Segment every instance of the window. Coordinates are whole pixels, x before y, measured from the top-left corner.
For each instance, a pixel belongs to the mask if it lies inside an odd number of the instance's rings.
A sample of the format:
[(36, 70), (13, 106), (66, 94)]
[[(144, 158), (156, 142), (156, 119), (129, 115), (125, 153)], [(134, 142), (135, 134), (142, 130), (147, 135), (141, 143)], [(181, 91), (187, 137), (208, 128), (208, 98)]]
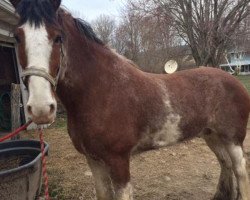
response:
[(244, 66), (241, 66), (240, 68), (241, 70), (239, 71), (244, 72)]
[(249, 72), (249, 65), (245, 65), (245, 72)]

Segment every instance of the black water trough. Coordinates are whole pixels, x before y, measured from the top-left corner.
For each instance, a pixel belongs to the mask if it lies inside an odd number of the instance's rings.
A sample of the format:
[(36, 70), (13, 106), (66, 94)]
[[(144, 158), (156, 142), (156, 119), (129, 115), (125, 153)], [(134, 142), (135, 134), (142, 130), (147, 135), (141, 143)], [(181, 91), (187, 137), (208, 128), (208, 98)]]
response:
[[(33, 140), (18, 140), (14, 141), (11, 141), (0, 143), (0, 200), (34, 200), (39, 195), (41, 191), (42, 179), (42, 163), (41, 159), (42, 155), (40, 149), (40, 142)], [(45, 151), (47, 156), (49, 146), (45, 142)]]

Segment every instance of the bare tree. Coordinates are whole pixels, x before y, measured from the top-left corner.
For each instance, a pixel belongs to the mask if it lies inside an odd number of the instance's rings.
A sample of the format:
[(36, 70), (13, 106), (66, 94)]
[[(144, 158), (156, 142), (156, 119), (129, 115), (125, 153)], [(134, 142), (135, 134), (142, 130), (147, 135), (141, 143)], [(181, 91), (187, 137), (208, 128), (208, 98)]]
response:
[[(238, 51), (249, 52), (250, 52), (250, 48), (249, 44), (250, 40), (250, 15), (248, 14), (248, 15), (243, 21), (241, 24), (241, 26), (237, 29), (234, 40), (233, 41), (231, 45), (232, 45), (232, 49), (234, 49)], [(248, 7), (248, 12), (249, 14), (250, 12), (250, 7)]]
[(126, 8), (124, 8), (122, 15), (122, 20), (119, 27), (120, 32), (120, 36), (124, 37), (122, 38), (121, 38), (124, 42), (125, 46), (124, 53), (125, 56), (132, 60), (136, 62), (138, 61), (138, 57), (140, 50), (140, 36), (141, 38), (140, 31), (140, 15), (138, 15), (134, 12)]
[(128, 3), (137, 11), (157, 16), (160, 20), (168, 20), (170, 17), (174, 27), (178, 34), (190, 47), (197, 66), (216, 66), (218, 65), (225, 50), (230, 44), (242, 22), (246, 18), (248, 14), (247, 10), (250, 0), (196, 0), (135, 0), (128, 0)]
[(123, 8), (122, 19), (119, 25), (116, 30), (115, 35), (115, 42), (113, 46), (121, 53), (138, 64), (143, 70), (150, 72), (162, 72), (163, 67), (165, 63), (169, 56), (169, 48), (173, 43), (174, 39), (169, 22), (165, 23), (159, 20), (157, 16), (151, 15), (146, 15), (133, 9), (128, 3), (124, 9)]
[(168, 60), (173, 58), (176, 54), (176, 49), (172, 47), (179, 45), (179, 41), (176, 36), (176, 31), (172, 27), (170, 22), (171, 18), (166, 19), (153, 14), (148, 13), (146, 16), (144, 12), (139, 12), (133, 9), (135, 8), (128, 3), (123, 9), (121, 15), (121, 20), (116, 23), (109, 16), (103, 15), (99, 16), (96, 20), (93, 21), (93, 26), (98, 36), (106, 43), (107, 43), (114, 48), (120, 53), (128, 58), (132, 60), (138, 65), (145, 71), (158, 73), (163, 71), (163, 66)]
[(111, 44), (116, 25), (115, 24), (115, 20), (113, 20), (110, 16), (101, 14), (96, 20), (95, 19), (92, 23), (96, 33), (105, 44)]

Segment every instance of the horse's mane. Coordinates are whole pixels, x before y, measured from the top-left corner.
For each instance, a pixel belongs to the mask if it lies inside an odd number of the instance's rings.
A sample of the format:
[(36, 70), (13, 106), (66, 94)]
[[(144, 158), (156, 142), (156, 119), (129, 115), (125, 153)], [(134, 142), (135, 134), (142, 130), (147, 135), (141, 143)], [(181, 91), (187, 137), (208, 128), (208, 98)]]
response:
[[(66, 9), (62, 8), (61, 7), (59, 11), (57, 14), (50, 0), (22, 0), (18, 5), (17, 9), (16, 7), (16, 12), (19, 14), (20, 18), (20, 25), (24, 24), (28, 22), (33, 25), (33, 24), (37, 27), (39, 27), (43, 22), (51, 24), (56, 24), (57, 22), (57, 17), (66, 13)], [(104, 45), (104, 44), (97, 36), (90, 25), (85, 21), (81, 19), (72, 17), (74, 21), (75, 25), (81, 34), (83, 34), (89, 39), (99, 44)]]
[(100, 39), (99, 39), (90, 25), (90, 24), (83, 20), (79, 18), (73, 18), (76, 26), (81, 34), (83, 34), (89, 39), (93, 41), (94, 41), (99, 44), (104, 45), (103, 41)]

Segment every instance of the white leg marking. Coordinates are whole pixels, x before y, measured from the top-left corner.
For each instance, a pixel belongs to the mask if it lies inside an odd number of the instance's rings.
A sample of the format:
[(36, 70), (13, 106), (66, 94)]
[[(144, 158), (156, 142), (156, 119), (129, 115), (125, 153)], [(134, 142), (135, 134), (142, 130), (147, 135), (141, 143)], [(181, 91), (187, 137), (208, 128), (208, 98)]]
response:
[(91, 169), (92, 173), (94, 177), (95, 186), (96, 192), (96, 198), (99, 200), (113, 200), (114, 192), (112, 186), (110, 175), (107, 168), (106, 168), (104, 164), (93, 160), (90, 158), (88, 158), (88, 162)]
[(217, 186), (217, 190), (215, 194), (213, 199), (226, 199), (231, 200), (236, 199), (236, 185), (234, 181), (234, 176), (231, 158), (230, 157), (225, 146), (215, 132), (212, 132), (214, 133), (210, 135), (202, 134), (202, 135), (206, 141), (207, 144), (210, 148), (215, 154), (219, 162), (221, 167), (221, 171), (219, 181)]
[(133, 200), (133, 188), (131, 184), (129, 183), (123, 188), (116, 189), (116, 200)]
[(246, 168), (246, 161), (244, 157), (242, 148), (243, 147), (232, 144), (227, 147), (228, 151), (233, 163), (234, 172), (237, 179), (239, 190), (242, 200), (250, 200), (250, 195), (249, 191), (250, 187), (248, 175)]

